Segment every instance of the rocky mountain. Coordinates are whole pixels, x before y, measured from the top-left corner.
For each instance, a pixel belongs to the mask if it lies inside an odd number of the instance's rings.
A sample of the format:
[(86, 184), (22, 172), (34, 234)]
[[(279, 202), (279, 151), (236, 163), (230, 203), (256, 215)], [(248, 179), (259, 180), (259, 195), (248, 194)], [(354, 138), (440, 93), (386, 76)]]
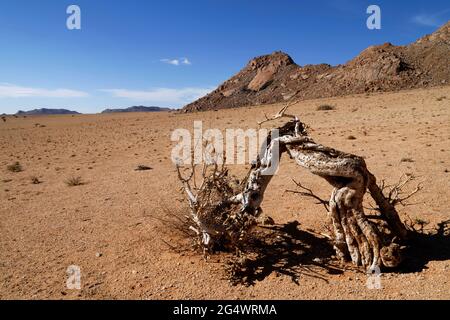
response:
[(166, 111), (170, 111), (173, 109), (167, 108), (163, 108), (151, 106), (152, 107), (138, 106), (133, 106), (128, 108), (122, 109), (107, 109), (101, 112), (104, 113), (114, 113), (133, 112), (157, 112)]
[(36, 109), (28, 111), (21, 111), (21, 110), (16, 113), (16, 115), (61, 115), (80, 114), (78, 112), (65, 109), (54, 109), (43, 108), (39, 109)]
[(184, 107), (183, 112), (190, 112), (283, 102), (294, 97), (299, 100), (337, 96), (369, 92), (382, 92), (450, 84), (450, 22), (448, 22), (435, 32), (422, 38), (411, 44), (404, 46), (396, 46), (389, 43), (368, 48), (355, 58), (343, 65), (333, 66), (326, 64), (298, 66), (286, 53), (278, 52), (255, 58), (248, 63), (240, 72), (222, 84), (215, 90), (206, 96)]

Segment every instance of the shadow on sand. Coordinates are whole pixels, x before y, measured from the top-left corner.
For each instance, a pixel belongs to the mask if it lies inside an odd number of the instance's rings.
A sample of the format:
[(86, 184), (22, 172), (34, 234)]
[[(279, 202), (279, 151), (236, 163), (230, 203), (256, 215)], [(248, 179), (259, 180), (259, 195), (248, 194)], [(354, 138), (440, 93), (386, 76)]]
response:
[(450, 220), (439, 222), (435, 229), (427, 232), (428, 233), (414, 232), (411, 233), (407, 248), (404, 253), (405, 261), (395, 270), (392, 272), (405, 273), (413, 273), (422, 271), (428, 268), (427, 265), (430, 261), (441, 261), (450, 260)]
[[(283, 225), (278, 225), (259, 227), (246, 244), (245, 254), (238, 258), (228, 261), (226, 268), (231, 282), (235, 284), (253, 285), (258, 281), (262, 281), (273, 273), (275, 276), (286, 275), (290, 277), (294, 283), (299, 284), (299, 279), (303, 276), (317, 278), (327, 282), (328, 275), (342, 274), (346, 270), (353, 270), (364, 273), (363, 269), (354, 267), (349, 264), (341, 265), (334, 257), (334, 251), (330, 240), (322, 236), (312, 232), (301, 230), (299, 222), (294, 221)], [(410, 273), (419, 272), (427, 268), (428, 262), (450, 260), (450, 220), (438, 224), (436, 229), (427, 233), (411, 232), (411, 238), (404, 253), (405, 261), (397, 268), (382, 271), (393, 273)]]
[(330, 263), (334, 254), (334, 251), (329, 239), (311, 232), (300, 230), (298, 221), (294, 221), (283, 225), (279, 225), (259, 227), (246, 244), (245, 255), (238, 259), (234, 259), (227, 264), (227, 270), (230, 275), (231, 282), (236, 284), (253, 285), (257, 281), (261, 281), (273, 273), (277, 276), (282, 275), (287, 275), (298, 285), (300, 276), (314, 277), (327, 282), (326, 274), (340, 274), (344, 271), (337, 266)]

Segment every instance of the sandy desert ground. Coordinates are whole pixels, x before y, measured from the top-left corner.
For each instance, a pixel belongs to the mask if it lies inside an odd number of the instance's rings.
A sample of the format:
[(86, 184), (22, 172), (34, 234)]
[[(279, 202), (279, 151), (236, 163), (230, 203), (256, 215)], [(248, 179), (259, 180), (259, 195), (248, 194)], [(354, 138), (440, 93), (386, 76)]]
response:
[[(311, 187), (326, 199), (332, 187), (286, 159), (282, 161), (280, 170), (270, 186), (263, 204), (264, 212), (275, 220), (277, 229), (295, 245), (284, 252), (277, 251), (266, 261), (260, 261), (259, 272), (251, 286), (231, 285), (226, 278), (223, 266), (225, 255), (217, 255), (206, 261), (200, 255), (180, 246), (181, 241), (167, 231), (153, 216), (164, 216), (165, 208), (177, 210), (181, 205), (180, 185), (170, 156), (173, 145), (170, 139), (172, 130), (179, 128), (193, 129), (193, 120), (203, 120), (204, 128), (255, 128), (257, 121), (263, 119), (265, 113), (275, 113), (281, 105), (274, 105), (192, 114), (156, 113), (28, 117), (9, 117), (0, 123), (0, 299), (318, 299), (450, 299), (450, 239), (426, 237), (412, 250), (412, 255), (400, 270), (381, 275), (382, 290), (369, 290), (366, 286), (367, 277), (362, 270), (333, 261), (329, 242), (319, 234), (325, 232), (326, 213), (323, 208), (297, 195), (284, 193), (285, 189), (293, 188), (291, 177)], [(404, 173), (411, 173), (418, 176), (425, 189), (411, 201), (416, 205), (398, 208), (403, 217), (419, 218), (430, 222), (427, 228), (434, 228), (440, 221), (450, 220), (450, 86), (439, 88), (306, 101), (291, 107), (291, 112), (296, 114), (311, 127), (311, 134), (318, 142), (365, 157), (369, 168), (378, 178), (394, 182)], [(69, 265), (80, 265), (82, 286), (81, 290), (66, 289), (67, 269)], [(19, 160), (25, 170), (17, 173), (8, 171), (7, 166)], [(80, 176), (84, 185), (69, 187), (65, 182), (68, 178)], [(337, 106), (335, 111), (316, 111), (317, 106), (325, 103)], [(249, 166), (231, 166), (236, 175), (244, 175)], [(152, 170), (134, 171), (141, 164), (151, 166)], [(39, 177), (40, 184), (32, 184), (31, 176)], [(322, 265), (317, 258), (330, 261)]]

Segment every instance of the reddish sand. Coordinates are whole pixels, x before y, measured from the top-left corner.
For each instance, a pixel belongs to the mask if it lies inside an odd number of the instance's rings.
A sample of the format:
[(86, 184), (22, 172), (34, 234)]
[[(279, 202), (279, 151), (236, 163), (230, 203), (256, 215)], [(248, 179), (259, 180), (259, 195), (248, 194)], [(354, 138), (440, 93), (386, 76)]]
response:
[[(310, 187), (326, 199), (332, 187), (283, 157), (280, 170), (267, 191), (263, 209), (279, 226), (296, 220), (301, 224), (296, 228), (297, 241), (304, 244), (303, 253), (294, 252), (284, 257), (271, 257), (282, 265), (271, 265), (251, 286), (232, 286), (226, 279), (221, 256), (214, 256), (208, 261), (188, 250), (181, 254), (175, 252), (165, 243), (178, 244), (178, 240), (151, 217), (163, 214), (163, 208), (178, 208), (183, 197), (170, 156), (173, 144), (170, 139), (171, 131), (177, 128), (193, 129), (193, 120), (203, 120), (205, 128), (255, 128), (257, 121), (264, 118), (264, 113), (275, 113), (281, 105), (274, 105), (192, 114), (151, 113), (7, 118), (6, 122), (0, 121), (0, 217), (0, 299), (43, 299), (302, 299), (450, 299), (450, 242), (448, 238), (431, 240), (412, 251), (415, 256), (402, 272), (387, 273), (381, 276), (382, 290), (369, 290), (366, 286), (367, 277), (364, 272), (349, 265), (332, 264), (339, 272), (331, 272), (323, 266), (301, 265), (301, 253), (310, 260), (323, 254), (328, 241), (318, 234), (325, 233), (326, 212), (312, 201), (292, 194), (284, 194), (285, 189), (293, 188), (292, 177)], [(365, 157), (370, 170), (380, 179), (394, 182), (404, 173), (413, 173), (423, 182), (424, 190), (411, 201), (416, 205), (398, 208), (403, 217), (419, 218), (431, 222), (426, 228), (434, 228), (439, 222), (450, 219), (450, 86), (440, 88), (306, 101), (293, 106), (290, 110), (311, 126), (311, 134), (318, 142)], [(67, 269), (71, 264), (81, 267), (81, 290), (66, 289)], [(86, 184), (73, 187), (66, 186), (65, 180), (79, 175)], [(7, 170), (7, 166), (16, 161), (23, 165), (24, 172), (14, 173)], [(323, 102), (337, 106), (335, 111), (315, 111)], [(242, 176), (249, 166), (231, 166), (234, 173)], [(140, 163), (152, 167), (150, 171), (134, 171)], [(32, 185), (30, 176), (37, 176), (42, 183)], [(357, 140), (347, 139), (352, 134)]]

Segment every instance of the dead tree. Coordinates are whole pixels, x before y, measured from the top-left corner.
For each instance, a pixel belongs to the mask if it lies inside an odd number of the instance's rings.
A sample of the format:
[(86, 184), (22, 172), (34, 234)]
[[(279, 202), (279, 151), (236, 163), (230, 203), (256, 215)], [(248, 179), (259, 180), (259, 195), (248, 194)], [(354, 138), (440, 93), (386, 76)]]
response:
[[(285, 114), (289, 104), (276, 115), (260, 123), (282, 118), (291, 118), (288, 122), (278, 129), (278, 138), (269, 134), (265, 147), (251, 169), (240, 191), (232, 197), (220, 198), (213, 204), (208, 200), (209, 211), (207, 215), (204, 210), (202, 216), (212, 215), (217, 216), (226, 211), (228, 216), (221, 219), (225, 222), (231, 216), (240, 221), (244, 217), (258, 217), (261, 213), (261, 206), (265, 191), (273, 176), (273, 167), (277, 166), (282, 155), (286, 153), (301, 166), (330, 183), (334, 187), (329, 202), (329, 214), (334, 235), (333, 240), (337, 257), (343, 260), (350, 260), (356, 265), (361, 265), (371, 270), (382, 267), (395, 267), (402, 261), (398, 240), (406, 240), (408, 232), (400, 219), (395, 207), (400, 200), (396, 195), (386, 197), (377, 183), (375, 176), (369, 171), (363, 158), (355, 155), (339, 151), (316, 143), (308, 134), (305, 125), (296, 116)], [(209, 246), (218, 228), (205, 225), (199, 215), (198, 208), (204, 205), (189, 185), (189, 180), (181, 177), (186, 190), (198, 233), (202, 235), (204, 245)], [(375, 202), (381, 218), (386, 224), (382, 229), (366, 217), (363, 206), (363, 197), (368, 189)], [(219, 175), (217, 169), (207, 181), (216, 181)], [(245, 228), (233, 228), (241, 231), (241, 235), (245, 233)]]

